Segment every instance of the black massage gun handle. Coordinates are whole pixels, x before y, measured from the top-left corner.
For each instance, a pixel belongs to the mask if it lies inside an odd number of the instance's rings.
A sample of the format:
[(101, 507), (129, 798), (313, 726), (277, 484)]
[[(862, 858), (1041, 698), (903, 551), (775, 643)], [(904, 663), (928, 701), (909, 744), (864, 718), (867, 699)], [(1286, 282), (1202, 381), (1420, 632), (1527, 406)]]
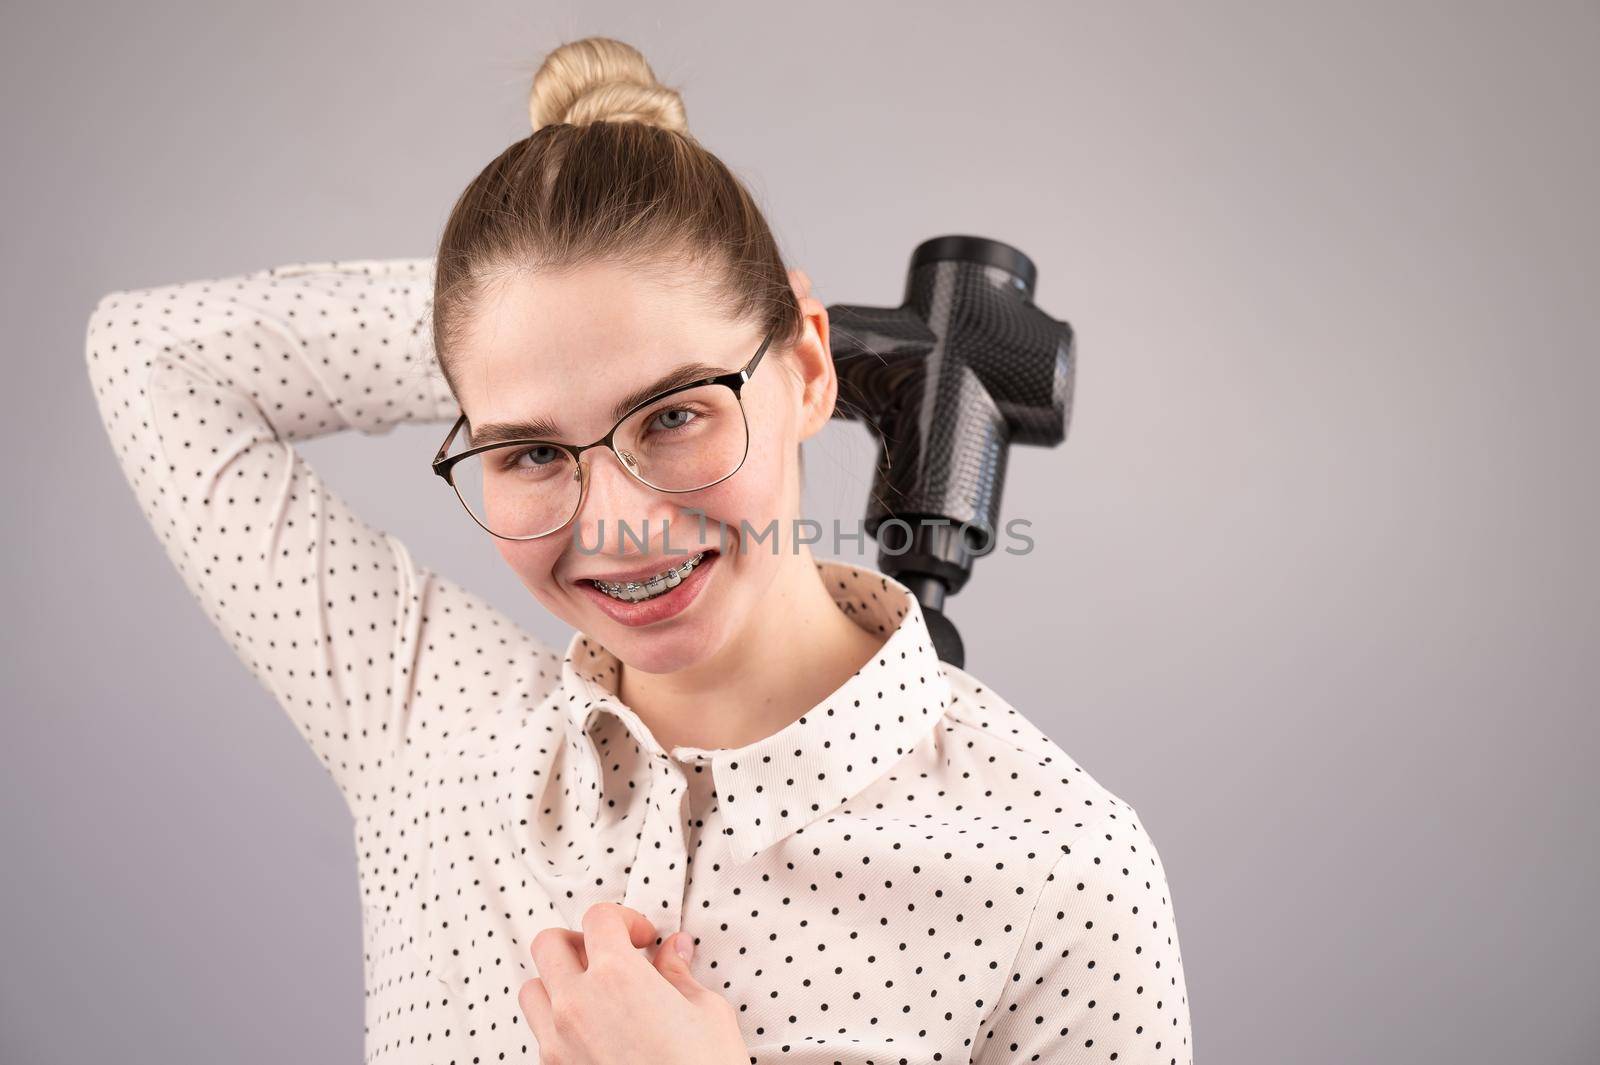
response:
[(981, 237), (945, 236), (925, 241), (913, 252), (903, 304), (894, 308), (830, 305), (830, 345), (840, 382), (836, 417), (865, 421), (879, 433), (881, 448), (865, 525), (880, 542), (880, 567), (918, 593), (936, 637), (946, 640), (940, 656), (959, 665), (961, 647), (953, 626), (941, 614), (944, 596), (959, 591), (970, 574), (972, 561), (995, 546), (1008, 449), (1012, 443), (1054, 446), (1066, 438), (1076, 365), (1074, 335), (1069, 323), (1048, 317), (1031, 302), (1038, 272), (1027, 255), (1008, 245)]

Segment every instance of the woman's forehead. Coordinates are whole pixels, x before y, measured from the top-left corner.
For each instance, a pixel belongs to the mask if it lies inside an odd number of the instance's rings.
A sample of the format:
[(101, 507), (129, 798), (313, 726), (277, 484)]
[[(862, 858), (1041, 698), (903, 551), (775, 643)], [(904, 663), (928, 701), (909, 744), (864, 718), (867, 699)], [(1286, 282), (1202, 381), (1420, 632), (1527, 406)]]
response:
[(622, 282), (613, 274), (606, 276), (557, 275), (543, 282), (537, 277), (506, 283), (482, 308), (453, 357), (453, 375), (462, 394), (458, 398), (474, 426), (536, 418), (557, 422), (580, 435), (603, 422), (619, 397), (647, 386), (670, 369), (695, 361), (725, 370), (747, 358), (749, 328), (709, 313), (686, 293), (645, 279)]
[(709, 301), (699, 285), (672, 283), (639, 271), (598, 265), (554, 274), (519, 274), (489, 288), (478, 303), (457, 357), (480, 359), (488, 369), (503, 375), (521, 374), (532, 366), (549, 372), (569, 368), (594, 370), (614, 360), (635, 361), (712, 348), (739, 330), (711, 311)]

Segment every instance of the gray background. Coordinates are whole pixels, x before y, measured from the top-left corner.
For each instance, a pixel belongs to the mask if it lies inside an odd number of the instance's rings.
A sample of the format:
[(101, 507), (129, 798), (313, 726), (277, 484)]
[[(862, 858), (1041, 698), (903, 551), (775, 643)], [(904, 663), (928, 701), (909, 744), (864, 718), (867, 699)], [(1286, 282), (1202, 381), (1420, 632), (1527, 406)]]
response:
[[(0, 47), (8, 215), (3, 232), (7, 448), (4, 786), (0, 1057), (5, 1062), (355, 1062), (362, 1052), (361, 934), (350, 824), (333, 782), (190, 599), (138, 511), (95, 415), (82, 357), (87, 313), (102, 293), (312, 259), (429, 255), (452, 199), (487, 159), (527, 131), (527, 80), (548, 48), (594, 32), (633, 41), (685, 96), (692, 130), (752, 184), (793, 264), (809, 270), (824, 303), (897, 304), (915, 243), (945, 232), (977, 233), (1017, 244), (1040, 265), (1039, 305), (1079, 330), (1076, 416), (1063, 449), (1015, 453), (1005, 515), (1033, 521), (1034, 554), (988, 558), (952, 609), (968, 636), (969, 665), (1142, 814), (1165, 859), (1178, 917), (1201, 1062), (1593, 1062), (1600, 1051), (1596, 918), (1597, 501), (1600, 11), (1595, 3), (1060, 4), (629, 4), (581, 3), (8, 4)], [(372, 520), (553, 643), (568, 634), (532, 600), (425, 468), (443, 425), (308, 442), (303, 453)], [(810, 515), (851, 520), (862, 514), (873, 452), (864, 428), (837, 422), (807, 449)]]

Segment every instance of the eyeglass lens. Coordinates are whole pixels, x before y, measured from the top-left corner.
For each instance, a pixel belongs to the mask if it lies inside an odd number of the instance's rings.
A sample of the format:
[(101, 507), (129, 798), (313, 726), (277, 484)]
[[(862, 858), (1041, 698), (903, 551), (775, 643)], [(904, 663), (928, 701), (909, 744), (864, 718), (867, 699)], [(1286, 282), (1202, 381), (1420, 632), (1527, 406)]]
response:
[[(743, 462), (748, 442), (747, 425), (739, 399), (731, 388), (719, 384), (678, 391), (629, 415), (617, 428), (612, 442), (624, 466), (645, 484), (664, 491), (685, 492), (708, 486), (728, 477)], [(581, 498), (581, 479), (571, 453), (552, 445), (522, 443), (490, 448), (455, 463), (450, 472), (459, 497), (482, 526), (500, 537), (522, 539), (549, 533), (563, 526), (575, 513)]]

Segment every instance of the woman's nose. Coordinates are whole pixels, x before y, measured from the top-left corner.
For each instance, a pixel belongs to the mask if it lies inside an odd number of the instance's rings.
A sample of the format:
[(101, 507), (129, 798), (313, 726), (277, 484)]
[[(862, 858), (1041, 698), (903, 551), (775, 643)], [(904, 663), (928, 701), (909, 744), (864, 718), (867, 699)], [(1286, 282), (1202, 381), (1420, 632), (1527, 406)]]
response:
[(621, 456), (603, 448), (596, 448), (586, 453), (586, 489), (575, 524), (584, 546), (592, 548), (603, 545), (612, 550), (618, 542), (621, 524), (626, 523), (630, 536), (648, 543), (647, 523), (651, 510), (660, 504), (660, 495), (636, 478), (627, 467), (636, 464), (633, 456), (624, 449), (619, 449)]

